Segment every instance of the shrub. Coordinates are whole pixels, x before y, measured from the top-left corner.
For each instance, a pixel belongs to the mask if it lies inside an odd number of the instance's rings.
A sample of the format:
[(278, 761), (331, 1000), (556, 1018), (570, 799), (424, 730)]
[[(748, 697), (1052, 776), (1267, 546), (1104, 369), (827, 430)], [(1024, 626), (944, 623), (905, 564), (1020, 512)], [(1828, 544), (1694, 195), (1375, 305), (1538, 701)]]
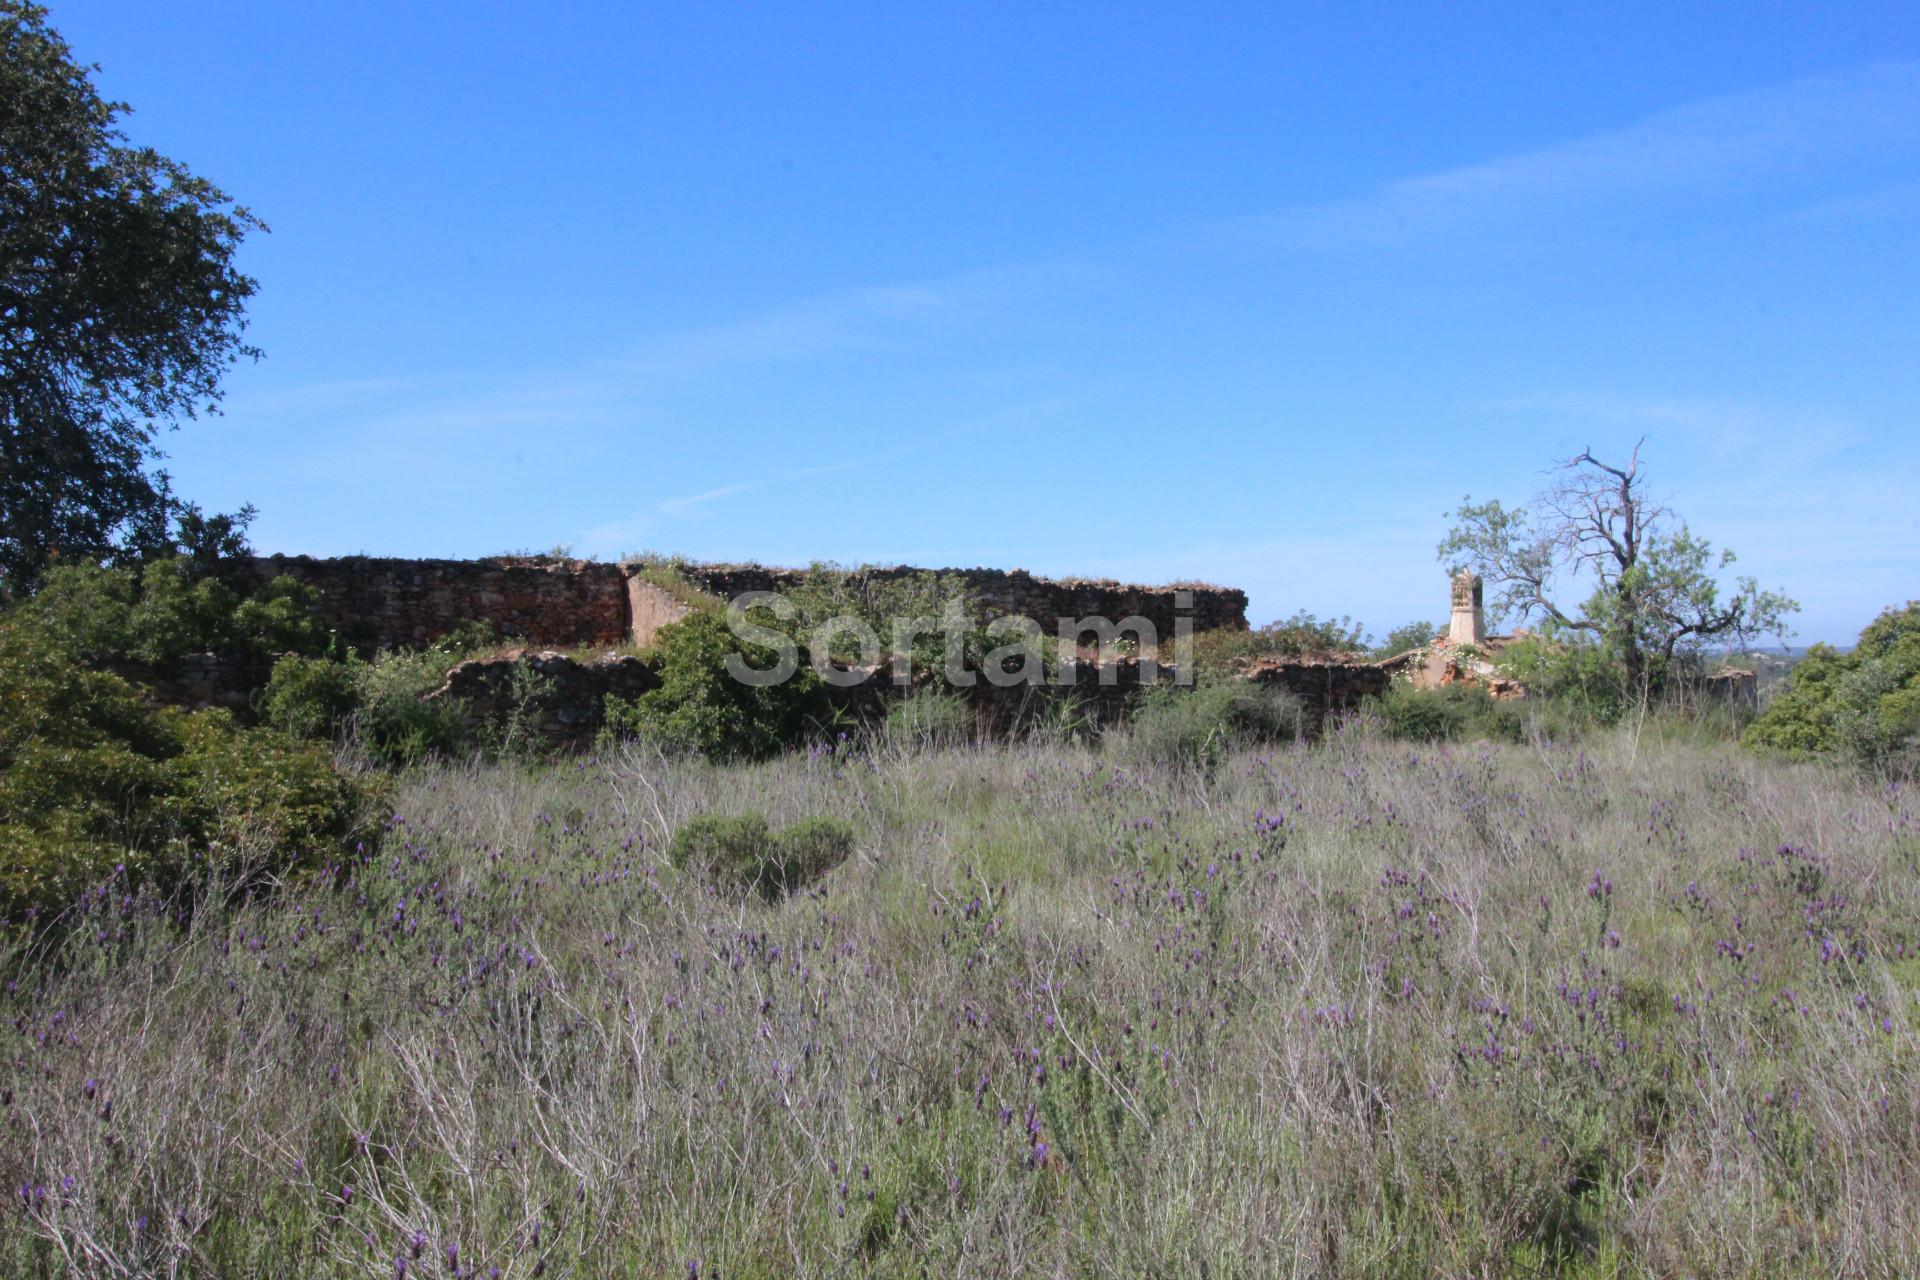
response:
[(272, 579), (234, 607), (231, 622), (231, 638), (241, 647), (257, 653), (315, 655), (327, 649), (331, 636), (316, 610), (319, 597), (317, 589), (284, 575)]
[(1500, 651), (1498, 665), (1502, 673), (1524, 684), (1531, 693), (1571, 708), (1577, 715), (1601, 724), (1617, 723), (1631, 703), (1620, 665), (1592, 643), (1568, 643), (1542, 637), (1529, 637), (1512, 642)]
[(724, 885), (774, 898), (793, 892), (819, 878), (848, 857), (857, 836), (850, 824), (835, 818), (813, 818), (794, 824), (776, 835), (762, 813), (750, 812), (737, 815), (702, 815), (685, 822), (674, 834), (667, 853), (675, 866), (708, 874)]
[(1203, 681), (1229, 677), (1240, 671), (1250, 659), (1296, 657), (1313, 654), (1357, 654), (1368, 650), (1367, 638), (1361, 625), (1348, 617), (1321, 619), (1303, 609), (1290, 617), (1250, 630), (1219, 628), (1196, 634), (1192, 641), (1193, 664), (1197, 677)]
[(1843, 654), (1827, 645), (1814, 645), (1789, 674), (1787, 686), (1743, 734), (1745, 744), (1805, 755), (1824, 753), (1836, 754), (1863, 767), (1902, 775), (1920, 770), (1920, 600), (1898, 609), (1888, 608), (1862, 632), (1855, 649)]
[(371, 662), (354, 664), (357, 704), (348, 722), (350, 736), (372, 759), (396, 767), (432, 757), (457, 755), (467, 747), (467, 725), (459, 707), (449, 701), (425, 699), (445, 681), (448, 655), (433, 650), (380, 652)]
[(1362, 652), (1367, 649), (1367, 638), (1362, 625), (1347, 617), (1321, 619), (1302, 609), (1289, 618), (1270, 623), (1250, 633), (1254, 654), (1289, 656), (1305, 654), (1341, 654)]
[(190, 652), (216, 651), (233, 648), (232, 615), (239, 601), (234, 591), (215, 577), (194, 577), (190, 562), (183, 558), (152, 561), (141, 570), (139, 596), (129, 613), (128, 654), (148, 663), (164, 663)]
[(976, 720), (973, 710), (964, 696), (936, 686), (927, 686), (888, 706), (882, 726), (882, 735), (890, 744), (926, 747), (946, 746), (972, 739), (976, 731)]
[(263, 870), (282, 869), (339, 851), (378, 790), (337, 771), (328, 752), (269, 729), (242, 729), (223, 711), (188, 712), (150, 705), (125, 679), (85, 668), (54, 632), (19, 610), (0, 620), (0, 702), (9, 712), (0, 739), (0, 895), (4, 907), (60, 904), (124, 864), (130, 876), (170, 885), (191, 874), (235, 872), (242, 859), (259, 858)]
[(1283, 691), (1243, 681), (1216, 681), (1185, 689), (1160, 686), (1143, 694), (1133, 710), (1121, 750), (1135, 762), (1209, 768), (1233, 747), (1294, 740), (1305, 730), (1305, 719), (1299, 699)]
[(138, 580), (131, 571), (86, 564), (54, 566), (43, 575), (39, 589), (31, 599), (15, 607), (17, 617), (30, 617), (66, 652), (80, 657), (95, 658), (127, 655), (131, 646), (129, 619), (138, 590)]
[(606, 713), (610, 735), (647, 737), (672, 750), (698, 754), (712, 760), (765, 758), (802, 739), (811, 725), (822, 722), (827, 714), (824, 681), (804, 664), (785, 682), (763, 686), (737, 681), (727, 669), (727, 658), (736, 655), (757, 671), (773, 667), (775, 650), (736, 639), (723, 617), (698, 612), (660, 629), (655, 642), (661, 685), (629, 703), (609, 698)]
[(846, 860), (855, 845), (857, 834), (853, 826), (845, 820), (829, 817), (812, 817), (790, 825), (779, 834), (776, 847), (778, 863), (773, 869), (772, 880), (780, 893), (791, 893), (817, 880)]
[(278, 660), (260, 697), (259, 712), (264, 721), (298, 738), (330, 738), (339, 734), (359, 704), (359, 669), (363, 664), (351, 657), (340, 661), (289, 654)]
[(1497, 701), (1478, 685), (1459, 684), (1424, 690), (1397, 682), (1378, 702), (1377, 709), (1387, 735), (1400, 740), (1429, 742), (1479, 738), (1512, 743), (1524, 740), (1528, 717), (1519, 703)]

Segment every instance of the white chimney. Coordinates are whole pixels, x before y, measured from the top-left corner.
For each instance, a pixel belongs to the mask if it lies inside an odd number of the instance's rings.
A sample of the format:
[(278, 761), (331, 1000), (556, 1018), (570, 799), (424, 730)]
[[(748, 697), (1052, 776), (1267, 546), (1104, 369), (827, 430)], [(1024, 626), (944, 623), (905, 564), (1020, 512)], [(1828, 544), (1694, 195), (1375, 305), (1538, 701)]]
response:
[(1481, 646), (1486, 640), (1483, 601), (1483, 585), (1480, 577), (1463, 569), (1452, 577), (1452, 608), (1448, 639), (1455, 646)]

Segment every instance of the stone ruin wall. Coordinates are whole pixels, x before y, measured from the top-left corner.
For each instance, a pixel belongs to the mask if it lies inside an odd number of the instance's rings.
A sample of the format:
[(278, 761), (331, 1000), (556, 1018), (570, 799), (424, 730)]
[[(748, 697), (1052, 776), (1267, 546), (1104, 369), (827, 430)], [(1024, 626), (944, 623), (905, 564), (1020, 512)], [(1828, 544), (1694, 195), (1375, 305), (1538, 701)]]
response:
[(283, 574), (318, 589), (320, 615), (348, 642), (364, 648), (429, 644), (469, 619), (488, 622), (510, 643), (556, 647), (619, 644), (631, 634), (626, 573), (618, 565), (505, 557), (477, 560), (411, 559), (348, 557), (333, 559), (275, 556), (255, 558), (254, 575), (262, 582)]
[[(620, 564), (510, 557), (472, 560), (268, 556), (254, 559), (253, 574), (263, 582), (283, 573), (318, 589), (322, 617), (348, 642), (364, 648), (432, 643), (468, 619), (490, 622), (506, 641), (526, 646), (567, 647), (649, 641), (657, 627), (683, 614), (685, 607)], [(1207, 586), (1145, 587), (1100, 580), (1047, 580), (1020, 571), (952, 570), (977, 592), (988, 615), (1013, 614), (1033, 618), (1051, 633), (1060, 617), (1146, 618), (1170, 641), (1177, 619), (1190, 617), (1195, 633), (1222, 627), (1246, 629), (1246, 595), (1239, 590)], [(780, 590), (804, 580), (807, 571), (745, 566), (689, 566), (680, 572), (694, 585), (726, 600), (750, 590)], [(878, 578), (897, 578), (925, 572), (905, 566), (862, 571)]]
[[(907, 566), (869, 567), (854, 572), (854, 578), (883, 581), (905, 578), (930, 572), (962, 579), (977, 597), (984, 617), (1023, 616), (1038, 621), (1050, 636), (1061, 618), (1105, 617), (1116, 624), (1135, 615), (1151, 622), (1164, 643), (1171, 643), (1178, 619), (1189, 619), (1194, 633), (1223, 628), (1247, 630), (1247, 597), (1243, 591), (1204, 584), (1144, 586), (1101, 579), (1045, 579), (1024, 571), (981, 568), (928, 570)], [(756, 565), (694, 565), (681, 570), (684, 577), (704, 591), (727, 600), (748, 591), (783, 591), (805, 581), (809, 570), (772, 569)]]

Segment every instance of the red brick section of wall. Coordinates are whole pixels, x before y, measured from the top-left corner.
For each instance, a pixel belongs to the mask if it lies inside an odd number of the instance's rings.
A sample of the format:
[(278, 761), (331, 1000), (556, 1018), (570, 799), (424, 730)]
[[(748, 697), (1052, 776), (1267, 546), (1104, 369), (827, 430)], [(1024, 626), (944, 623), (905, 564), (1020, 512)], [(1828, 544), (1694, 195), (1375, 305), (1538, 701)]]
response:
[(332, 559), (275, 556), (255, 558), (254, 573), (261, 582), (283, 574), (309, 584), (320, 592), (320, 613), (349, 643), (369, 647), (428, 644), (446, 634), (465, 620), (486, 621), (509, 642), (553, 646), (621, 643), (630, 633), (626, 575), (618, 565), (505, 557), (479, 560), (425, 560), (355, 557)]

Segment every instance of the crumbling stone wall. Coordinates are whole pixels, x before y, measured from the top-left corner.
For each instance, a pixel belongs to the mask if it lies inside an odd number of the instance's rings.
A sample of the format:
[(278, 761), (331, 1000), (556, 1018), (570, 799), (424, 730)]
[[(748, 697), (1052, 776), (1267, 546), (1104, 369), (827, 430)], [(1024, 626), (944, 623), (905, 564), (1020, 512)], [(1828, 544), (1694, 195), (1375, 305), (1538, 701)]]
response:
[[(1247, 630), (1247, 597), (1243, 591), (1204, 584), (1143, 586), (1102, 579), (1044, 579), (1023, 571), (981, 568), (929, 570), (907, 566), (870, 567), (856, 572), (855, 578), (882, 581), (907, 578), (930, 572), (962, 579), (976, 597), (982, 617), (1023, 616), (1038, 621), (1050, 636), (1061, 618), (1104, 617), (1116, 623), (1128, 617), (1139, 616), (1152, 623), (1164, 644), (1173, 640), (1177, 620), (1188, 619), (1195, 633), (1221, 628)], [(750, 565), (689, 565), (679, 571), (692, 585), (725, 600), (750, 591), (783, 592), (804, 583), (811, 571)]]
[[(611, 696), (630, 701), (659, 686), (659, 677), (652, 667), (632, 656), (606, 655), (586, 664), (560, 653), (547, 651), (465, 661), (451, 668), (442, 687), (428, 696), (428, 700), (448, 700), (458, 705), (470, 726), (498, 733), (518, 719), (524, 732), (537, 735), (551, 745), (578, 748), (591, 744), (604, 722), (604, 701)], [(516, 680), (516, 670), (524, 666), (532, 681)]]
[(1246, 677), (1254, 683), (1280, 687), (1300, 698), (1307, 712), (1317, 723), (1330, 714), (1353, 709), (1364, 698), (1381, 696), (1391, 686), (1395, 667), (1387, 663), (1294, 660), (1268, 660), (1251, 664)]
[[(365, 648), (429, 644), (469, 619), (490, 622), (505, 640), (535, 646), (613, 645), (630, 639), (645, 644), (659, 627), (683, 615), (686, 607), (624, 566), (583, 561), (509, 557), (470, 560), (273, 556), (255, 558), (251, 571), (260, 582), (285, 574), (317, 588), (322, 617), (349, 642)], [(1046, 580), (1018, 570), (948, 570), (967, 581), (986, 616), (1017, 615), (1036, 619), (1050, 634), (1061, 617), (1147, 618), (1165, 643), (1175, 635), (1176, 620), (1189, 619), (1195, 633), (1222, 627), (1246, 629), (1246, 596), (1239, 590), (1201, 585), (1146, 587), (1101, 580)], [(695, 587), (726, 600), (747, 591), (781, 591), (804, 582), (809, 571), (747, 565), (683, 567), (682, 574)], [(861, 571), (874, 579), (903, 578), (926, 571), (902, 566)]]
[(252, 571), (261, 582), (283, 574), (314, 586), (320, 594), (319, 613), (350, 643), (367, 648), (429, 644), (469, 619), (490, 622), (504, 639), (545, 646), (610, 645), (624, 641), (630, 633), (627, 575), (620, 566), (592, 562), (505, 557), (476, 560), (406, 559), (358, 557), (331, 559), (273, 556), (255, 558)]

